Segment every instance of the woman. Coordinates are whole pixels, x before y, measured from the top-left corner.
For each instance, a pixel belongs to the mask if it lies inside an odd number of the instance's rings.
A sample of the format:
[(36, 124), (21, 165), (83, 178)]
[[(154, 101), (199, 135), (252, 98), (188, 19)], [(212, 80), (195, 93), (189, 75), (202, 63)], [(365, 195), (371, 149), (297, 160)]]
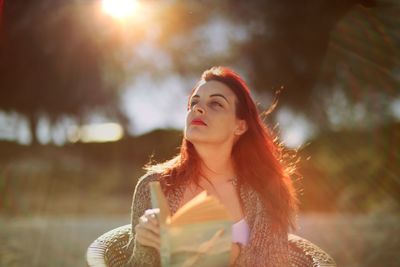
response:
[(231, 257), (231, 266), (289, 266), (287, 233), (289, 228), (294, 225), (293, 220), (297, 207), (297, 198), (287, 170), (282, 164), (280, 149), (258, 115), (256, 106), (244, 81), (232, 70), (222, 67), (215, 67), (205, 71), (189, 97), (184, 136), (179, 155), (163, 164), (149, 167), (147, 174), (138, 181), (134, 194), (132, 208), (132, 229), (129, 248), (132, 253), (129, 266), (156, 266), (160, 265), (159, 250), (160, 244), (159, 229), (154, 210), (150, 210), (151, 204), (148, 183), (156, 180), (160, 181), (172, 214), (187, 202), (203, 190), (218, 198), (231, 214), (235, 222), (232, 228), (233, 234), (233, 243)]

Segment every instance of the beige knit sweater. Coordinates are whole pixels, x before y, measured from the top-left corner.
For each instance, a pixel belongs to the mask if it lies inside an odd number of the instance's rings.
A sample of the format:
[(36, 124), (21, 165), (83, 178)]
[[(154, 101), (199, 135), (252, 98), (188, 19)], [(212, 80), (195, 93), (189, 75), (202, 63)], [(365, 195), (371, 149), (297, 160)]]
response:
[[(249, 243), (245, 246), (241, 246), (240, 252), (233, 266), (235, 267), (247, 266), (256, 267), (260, 266), (267, 267), (285, 267), (289, 266), (288, 241), (287, 232), (274, 232), (271, 230), (268, 216), (262, 206), (258, 194), (253, 190), (246, 186), (237, 187), (237, 181), (233, 181), (236, 187), (243, 204), (244, 214), (250, 229), (250, 236)], [(143, 267), (150, 266), (160, 266), (160, 257), (155, 248), (144, 246), (135, 241), (135, 225), (138, 224), (139, 217), (143, 215), (145, 210), (151, 208), (151, 201), (148, 183), (152, 181), (160, 180), (160, 176), (155, 173), (148, 173), (139, 179), (134, 192), (131, 213), (132, 232), (131, 233), (128, 248), (128, 252), (131, 256), (127, 266)], [(183, 197), (185, 185), (173, 187), (166, 196), (172, 215), (177, 211)], [(164, 192), (166, 192), (162, 179), (160, 182)]]

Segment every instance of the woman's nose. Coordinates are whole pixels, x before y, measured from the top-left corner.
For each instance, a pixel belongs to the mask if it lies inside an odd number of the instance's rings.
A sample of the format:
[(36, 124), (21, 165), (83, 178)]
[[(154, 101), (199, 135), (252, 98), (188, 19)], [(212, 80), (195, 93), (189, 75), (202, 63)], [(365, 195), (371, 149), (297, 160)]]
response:
[(194, 111), (198, 113), (203, 114), (205, 111), (202, 106), (198, 103), (197, 103), (194, 108)]

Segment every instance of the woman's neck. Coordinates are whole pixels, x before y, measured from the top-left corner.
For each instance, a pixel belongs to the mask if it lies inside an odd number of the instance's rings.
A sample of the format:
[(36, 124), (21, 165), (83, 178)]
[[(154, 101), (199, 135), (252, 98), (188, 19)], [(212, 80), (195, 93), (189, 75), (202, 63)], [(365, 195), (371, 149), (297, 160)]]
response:
[(202, 169), (203, 173), (211, 182), (216, 183), (224, 182), (228, 180), (233, 178), (235, 174), (234, 170), (233, 163), (231, 156), (231, 151), (230, 146), (226, 146), (222, 145), (219, 146), (204, 144), (196, 146), (196, 150), (202, 160)]

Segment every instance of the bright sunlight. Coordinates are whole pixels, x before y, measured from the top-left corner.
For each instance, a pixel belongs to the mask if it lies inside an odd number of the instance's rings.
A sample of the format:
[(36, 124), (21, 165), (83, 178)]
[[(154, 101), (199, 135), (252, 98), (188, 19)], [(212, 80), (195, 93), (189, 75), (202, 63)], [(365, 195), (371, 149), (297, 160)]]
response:
[(70, 142), (76, 143), (74, 142), (80, 141), (85, 143), (92, 142), (109, 142), (116, 141), (120, 140), (123, 136), (123, 128), (119, 124), (115, 123), (102, 123), (100, 124), (96, 124), (86, 125), (79, 127), (75, 126), (70, 129), (68, 138)]
[(138, 4), (139, 4), (137, 0), (102, 0), (102, 7), (104, 12), (115, 18), (120, 19), (124, 19), (131, 16), (135, 11), (137, 8)]

